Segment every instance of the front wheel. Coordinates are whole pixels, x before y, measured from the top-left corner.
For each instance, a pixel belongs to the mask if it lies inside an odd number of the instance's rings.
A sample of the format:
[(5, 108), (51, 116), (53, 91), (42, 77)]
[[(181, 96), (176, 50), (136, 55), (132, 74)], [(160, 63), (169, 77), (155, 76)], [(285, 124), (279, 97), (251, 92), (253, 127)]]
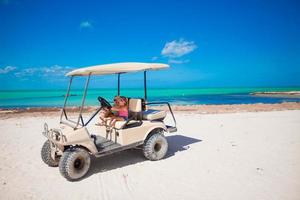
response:
[(166, 154), (168, 149), (168, 143), (166, 139), (163, 134), (158, 133), (156, 133), (152, 135), (144, 142), (143, 149), (143, 153), (146, 158), (153, 161), (159, 160), (163, 158)]
[(88, 171), (90, 167), (91, 159), (89, 154), (85, 149), (79, 148), (71, 148), (66, 150), (60, 160), (59, 165), (59, 170), (62, 176), (66, 178), (66, 179), (70, 181), (74, 181), (79, 179), (83, 177)]
[(54, 155), (55, 159), (53, 159), (51, 154), (53, 150), (51, 146), (52, 145), (50, 141), (48, 139), (44, 144), (41, 150), (41, 157), (44, 163), (48, 165), (49, 166), (53, 167), (57, 167), (59, 163), (59, 156), (58, 158), (54, 152)]

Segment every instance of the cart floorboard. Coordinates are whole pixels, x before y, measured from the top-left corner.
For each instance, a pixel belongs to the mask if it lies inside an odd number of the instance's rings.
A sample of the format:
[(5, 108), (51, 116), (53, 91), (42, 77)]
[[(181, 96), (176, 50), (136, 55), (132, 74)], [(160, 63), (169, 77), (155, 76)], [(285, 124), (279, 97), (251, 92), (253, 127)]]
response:
[(109, 139), (107, 139), (101, 136), (97, 135), (96, 137), (95, 144), (98, 150), (98, 151), (103, 152), (109, 151), (116, 148), (121, 147), (121, 145)]

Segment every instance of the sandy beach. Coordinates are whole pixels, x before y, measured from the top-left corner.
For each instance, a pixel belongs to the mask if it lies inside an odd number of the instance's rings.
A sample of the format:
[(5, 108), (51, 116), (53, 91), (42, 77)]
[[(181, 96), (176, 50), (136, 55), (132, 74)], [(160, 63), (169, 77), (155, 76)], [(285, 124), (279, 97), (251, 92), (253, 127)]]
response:
[[(221, 114), (204, 114), (188, 111), (176, 111), (175, 113), (178, 123), (178, 133), (166, 135), (170, 146), (166, 158), (155, 162), (146, 160), (139, 149), (134, 149), (102, 158), (92, 160), (91, 170), (83, 180), (75, 182), (69, 182), (61, 176), (58, 169), (46, 166), (40, 158), (40, 150), (45, 139), (41, 132), (45, 121), (52, 127), (57, 126), (58, 120), (57, 111), (41, 114), (33, 113), (8, 115), (4, 113), (1, 114), (0, 127), (1, 140), (0, 147), (2, 164), (0, 168), (0, 199), (54, 199), (178, 199), (249, 199), (295, 200), (300, 198), (300, 110), (286, 110), (284, 111), (225, 113)], [(167, 121), (172, 122), (168, 117)]]
[(197, 1), (193, 0), (173, 1), (42, 1), (0, 0), (1, 37), (0, 44), (0, 200), (300, 200), (300, 5), (300, 1)]

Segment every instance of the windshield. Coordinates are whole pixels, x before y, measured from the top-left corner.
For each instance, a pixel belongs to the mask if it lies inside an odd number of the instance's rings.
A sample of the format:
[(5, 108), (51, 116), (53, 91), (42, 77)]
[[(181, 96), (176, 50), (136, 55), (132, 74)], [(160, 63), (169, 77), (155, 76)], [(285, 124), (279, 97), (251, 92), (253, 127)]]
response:
[[(99, 96), (105, 99), (111, 104), (113, 103), (114, 96), (119, 95), (134, 98), (140, 98), (143, 93), (142, 89), (144, 85), (144, 96), (146, 100), (146, 72), (144, 72), (144, 82), (140, 72), (127, 75), (120, 81), (120, 75), (122, 74), (117, 74), (105, 76), (72, 76), (70, 79), (68, 88), (65, 97), (65, 99), (60, 119), (60, 123), (68, 125), (74, 128), (85, 126), (95, 117), (100, 110), (100, 103), (98, 100)], [(124, 88), (125, 87), (128, 89), (120, 91), (120, 87)], [(89, 85), (91, 85), (95, 88), (88, 89)], [(108, 84), (111, 87), (107, 87)], [(122, 82), (122, 87), (121, 84), (119, 83)]]
[[(65, 99), (60, 119), (60, 123), (63, 123), (72, 127), (75, 128), (79, 126), (84, 126), (84, 121), (82, 113), (85, 111), (84, 108), (84, 104), (88, 86), (89, 84), (90, 76), (84, 77), (73, 77), (73, 75), (70, 79), (68, 88), (65, 97)], [(81, 82), (85, 82), (85, 83), (83, 88), (77, 87), (79, 86), (75, 83), (76, 81)], [(77, 106), (74, 105), (77, 104)]]
[(75, 76), (70, 78), (69, 85), (65, 97), (65, 99), (60, 119), (60, 123), (62, 123), (75, 128), (79, 126), (85, 126), (96, 116), (100, 109), (100, 103), (98, 100), (99, 96), (103, 97), (110, 103), (112, 103), (117, 91), (117, 87), (114, 90), (110, 89), (97, 88), (89, 89), (89, 85), (97, 86), (101, 86), (100, 82), (108, 79), (97, 76)]

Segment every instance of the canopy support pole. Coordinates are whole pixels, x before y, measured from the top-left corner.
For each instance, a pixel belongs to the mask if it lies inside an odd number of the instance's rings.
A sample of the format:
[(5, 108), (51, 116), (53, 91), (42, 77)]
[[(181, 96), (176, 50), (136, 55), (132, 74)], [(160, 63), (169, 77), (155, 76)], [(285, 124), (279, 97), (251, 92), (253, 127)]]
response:
[(147, 85), (146, 80), (147, 78), (146, 71), (144, 71), (144, 98), (146, 103), (147, 101)]
[(82, 113), (86, 97), (88, 87), (90, 79), (91, 73), (90, 73), (87, 78), (84, 90), (84, 92), (82, 100), (82, 104), (80, 108), (80, 111), (77, 123), (74, 129), (76, 129), (79, 124), (81, 118), (82, 122), (82, 126), (84, 126), (83, 122)]
[(120, 95), (120, 73), (118, 73), (118, 93), (117, 93), (119, 97)]
[(67, 99), (68, 99), (71, 86), (73, 78), (73, 76), (71, 76), (68, 87), (67, 91), (65, 96), (64, 103), (61, 114), (60, 118), (60, 122), (62, 121), (62, 117), (64, 113), (66, 118), (66, 115), (65, 110)]

